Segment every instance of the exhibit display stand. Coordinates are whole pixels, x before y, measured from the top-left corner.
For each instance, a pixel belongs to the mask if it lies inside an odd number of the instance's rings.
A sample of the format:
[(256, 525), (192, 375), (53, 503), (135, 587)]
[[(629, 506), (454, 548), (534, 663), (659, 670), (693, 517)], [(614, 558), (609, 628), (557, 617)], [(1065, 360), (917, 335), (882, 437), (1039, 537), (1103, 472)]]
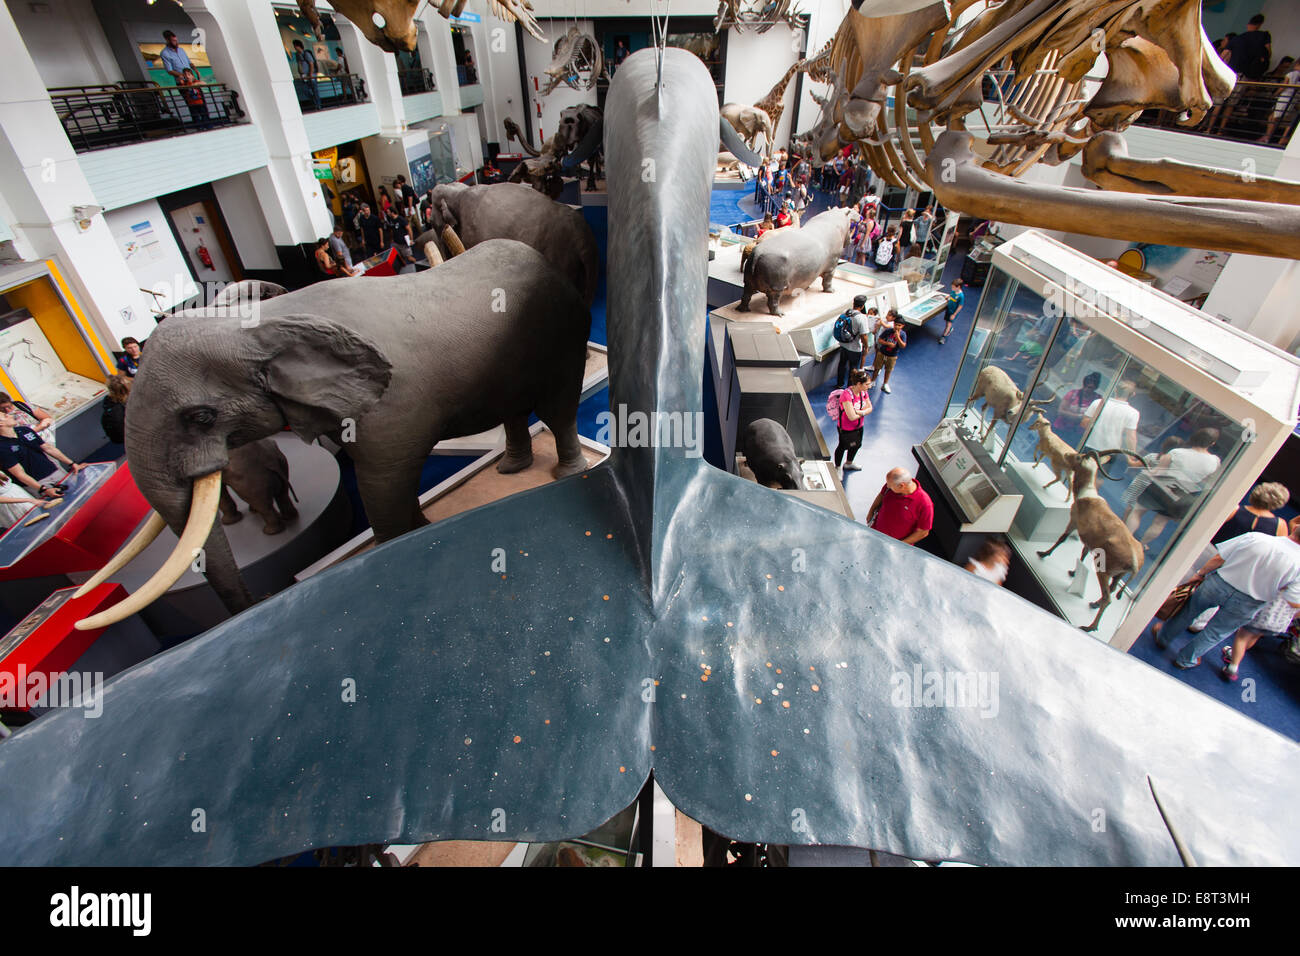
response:
[(942, 422), (924, 442), (913, 447), (913, 455), (918, 463), (917, 480), (934, 502), (934, 523), (931, 535), (921, 542), (926, 549), (958, 563), (963, 563), (976, 552), (988, 535), (1008, 531), (1022, 503), (1022, 494), (981, 445), (960, 434), (952, 422)]
[[(1127, 569), (1097, 624), (1096, 636), (1127, 650), (1291, 432), (1300, 395), (1300, 361), (1053, 239), (1029, 230), (993, 249), (989, 273), (946, 408), (944, 420), (974, 458), (990, 462), (982, 471), (1007, 483), (1018, 503), (1005, 535), (1028, 574), (1008, 578), (1008, 586), (1080, 627), (1092, 624), (1101, 590), (1097, 575), (1079, 560), (1100, 543), (1084, 546), (1075, 532), (1061, 539), (1070, 523), (1074, 469), (1083, 451), (1105, 452), (1096, 485), (1099, 496), (1137, 540), (1121, 550), (1142, 555), (1139, 569)], [(935, 482), (946, 492), (957, 488), (940, 469)], [(918, 445), (923, 471), (936, 472), (924, 448)]]
[(53, 260), (6, 268), (0, 281), (0, 389), (15, 399), (48, 411), (55, 421), (55, 443), (75, 461), (101, 447), (107, 441), (99, 424), (99, 404), (106, 391), (104, 379), (115, 371), (113, 355), (90, 324)]
[(71, 583), (75, 575), (83, 580), (107, 562), (149, 513), (149, 507), (132, 480), (127, 464), (91, 463), (61, 483), (64, 493), (60, 503), (50, 508), (35, 504), (0, 536), (0, 607), (15, 617), (22, 617), (43, 601), (53, 590)]
[(0, 639), (0, 712), (4, 712), (6, 723), (22, 723), (25, 715), (35, 716), (51, 706), (96, 706), (91, 698), (106, 679), (158, 652), (159, 644), (137, 616), (102, 629), (76, 630), (75, 622), (109, 607), (127, 597), (123, 586), (106, 581), (81, 598), (74, 597), (75, 588), (58, 589)]

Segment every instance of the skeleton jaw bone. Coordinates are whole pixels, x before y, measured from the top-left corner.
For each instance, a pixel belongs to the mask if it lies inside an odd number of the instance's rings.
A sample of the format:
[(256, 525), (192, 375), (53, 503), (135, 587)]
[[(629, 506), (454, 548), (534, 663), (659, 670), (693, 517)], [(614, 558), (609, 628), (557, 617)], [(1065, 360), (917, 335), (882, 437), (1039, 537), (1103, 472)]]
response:
[(1271, 257), (1300, 259), (1300, 207), (1234, 198), (1113, 194), (1106, 191), (1040, 184), (1014, 179), (985, 169), (971, 148), (972, 136), (964, 131), (944, 131), (927, 157), (927, 178), (941, 204), (979, 218), (1103, 237), (1121, 235), (1131, 240), (1177, 246), (1208, 248)]

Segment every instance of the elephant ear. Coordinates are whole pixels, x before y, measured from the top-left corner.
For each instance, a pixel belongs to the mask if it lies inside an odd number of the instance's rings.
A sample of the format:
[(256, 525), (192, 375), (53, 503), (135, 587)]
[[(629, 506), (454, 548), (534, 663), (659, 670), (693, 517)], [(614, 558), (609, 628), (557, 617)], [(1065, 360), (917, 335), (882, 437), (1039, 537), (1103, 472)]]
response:
[(454, 229), (460, 228), (458, 220), (452, 212), (445, 199), (438, 199), (438, 214), (441, 218), (444, 225), (450, 226)]
[(294, 315), (265, 320), (240, 334), (250, 336), (258, 353), (257, 384), (281, 410), (293, 431), (309, 443), (323, 434), (337, 434), (345, 424), (344, 419), (358, 420), (372, 410), (391, 382), (392, 364), (375, 345), (354, 331), (320, 316)]

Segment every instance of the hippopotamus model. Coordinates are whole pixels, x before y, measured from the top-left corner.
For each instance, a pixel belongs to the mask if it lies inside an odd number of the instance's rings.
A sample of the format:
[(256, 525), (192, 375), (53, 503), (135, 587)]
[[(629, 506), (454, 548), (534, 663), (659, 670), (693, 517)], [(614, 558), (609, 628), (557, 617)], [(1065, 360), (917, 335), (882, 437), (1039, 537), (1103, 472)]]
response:
[(780, 316), (779, 303), (782, 295), (807, 288), (817, 277), (821, 276), (823, 292), (832, 292), (832, 277), (848, 237), (852, 209), (836, 208), (815, 216), (799, 229), (785, 229), (763, 239), (743, 265), (744, 288), (739, 310), (748, 311), (751, 298), (757, 291), (765, 294), (771, 315)]
[(802, 488), (802, 472), (792, 439), (784, 427), (770, 419), (764, 418), (753, 421), (745, 430), (742, 443), (748, 467), (753, 471), (759, 483), (765, 485), (775, 485), (783, 489), (796, 490)]

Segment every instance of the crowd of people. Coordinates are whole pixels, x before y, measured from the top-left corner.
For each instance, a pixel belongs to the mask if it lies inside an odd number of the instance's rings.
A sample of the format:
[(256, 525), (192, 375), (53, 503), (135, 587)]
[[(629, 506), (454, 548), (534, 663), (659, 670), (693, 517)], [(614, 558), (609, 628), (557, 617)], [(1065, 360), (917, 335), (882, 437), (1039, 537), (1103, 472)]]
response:
[(336, 220), (331, 236), (317, 239), (314, 255), (319, 273), (328, 278), (352, 277), (363, 271), (354, 263), (394, 249), (404, 265), (414, 263), (419, 254), (413, 245), (416, 238), (435, 224), (434, 201), (431, 189), (421, 199), (403, 174), (394, 180), (392, 192), (384, 184), (377, 187), (374, 204), (357, 196), (355, 190), (345, 195), (342, 202), (342, 216)]
[(1300, 86), (1300, 64), (1293, 56), (1283, 56), (1274, 64), (1271, 33), (1263, 28), (1265, 21), (1264, 14), (1255, 14), (1248, 22), (1243, 32), (1230, 32), (1213, 42), (1219, 56), (1241, 79), (1251, 84), (1272, 84), (1269, 88), (1256, 85), (1241, 86), (1204, 119), (1201, 127), (1205, 132), (1218, 133), (1231, 123), (1236, 126), (1265, 131), (1257, 138), (1260, 144), (1273, 144), (1277, 135), (1279, 123), (1291, 112), (1294, 121), (1293, 105), (1300, 106), (1295, 87)]

